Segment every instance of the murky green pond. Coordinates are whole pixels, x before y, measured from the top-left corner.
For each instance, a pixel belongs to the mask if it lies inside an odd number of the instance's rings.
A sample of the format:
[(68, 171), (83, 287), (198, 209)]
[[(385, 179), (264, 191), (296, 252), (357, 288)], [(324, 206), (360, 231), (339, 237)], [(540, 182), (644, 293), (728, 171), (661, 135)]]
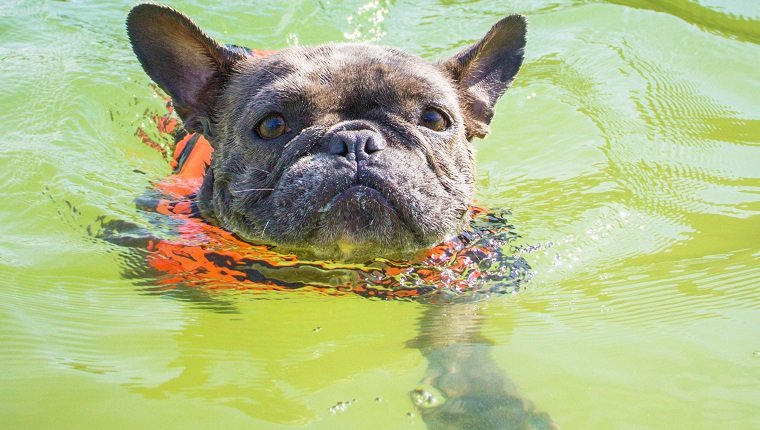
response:
[[(149, 115), (164, 109), (128, 46), (123, 21), (133, 2), (11, 1), (0, 3), (0, 202), (0, 428), (11, 429), (155, 428), (297, 428), (336, 429), (513, 428), (519, 420), (467, 402), (502, 382), (512, 398), (530, 401), (563, 429), (760, 429), (760, 45), (760, 3), (754, 1), (680, 0), (437, 1), (186, 1), (173, 3), (222, 41), (272, 50), (289, 45), (355, 40), (398, 46), (433, 60), (477, 39), (499, 17), (515, 11), (529, 16), (527, 57), (516, 83), (499, 104), (491, 136), (478, 142), (479, 204), (513, 211), (510, 220), (521, 237), (510, 250), (530, 263), (534, 277), (518, 293), (447, 306), (298, 292), (209, 292), (166, 294), (149, 279), (125, 279), (129, 250), (99, 239), (89, 232), (100, 218), (141, 222), (133, 200), (170, 172), (168, 162), (135, 135), (136, 128), (154, 128)], [(430, 382), (442, 374), (447, 384)]]

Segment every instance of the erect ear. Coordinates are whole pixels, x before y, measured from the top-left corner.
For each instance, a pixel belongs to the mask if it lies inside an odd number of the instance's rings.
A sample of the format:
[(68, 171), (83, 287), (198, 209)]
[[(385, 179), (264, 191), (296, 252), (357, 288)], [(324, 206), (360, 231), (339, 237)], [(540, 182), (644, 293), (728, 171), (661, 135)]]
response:
[(169, 7), (155, 4), (141, 4), (131, 10), (127, 19), (127, 31), (134, 51), (145, 71), (158, 85), (172, 97), (175, 108), (188, 131), (209, 133), (208, 124), (218, 97), (230, 74), (233, 64), (245, 57), (243, 50), (225, 47), (209, 37), (189, 18)]
[(522, 63), (526, 41), (526, 19), (520, 15), (511, 15), (496, 23), (480, 41), (458, 53), (441, 64), (458, 85), (459, 95), (462, 102), (468, 139), (485, 136), (489, 130), (488, 126), (493, 116), (495, 103), (512, 82)]

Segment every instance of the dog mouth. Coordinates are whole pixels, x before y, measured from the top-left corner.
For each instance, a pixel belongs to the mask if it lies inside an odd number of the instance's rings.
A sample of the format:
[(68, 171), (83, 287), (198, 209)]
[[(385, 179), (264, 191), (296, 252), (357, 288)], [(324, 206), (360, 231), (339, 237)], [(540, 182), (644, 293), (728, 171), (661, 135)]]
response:
[(329, 217), (331, 212), (335, 209), (345, 206), (353, 206), (357, 210), (361, 211), (377, 205), (383, 206), (395, 212), (396, 210), (386, 197), (376, 189), (366, 185), (353, 185), (347, 189), (338, 193), (325, 205), (317, 211), (324, 217)]
[(369, 166), (352, 170), (338, 163), (323, 168), (322, 164), (285, 172), (263, 202), (246, 205), (243, 199), (239, 205), (245, 217), (236, 229), (251, 233), (247, 236), (272, 243), (289, 250), (312, 253), (322, 258), (352, 259), (370, 255), (395, 255), (418, 249), (433, 242), (425, 229), (424, 217), (414, 217), (426, 205), (417, 198), (419, 193), (409, 193), (409, 183), (396, 183), (395, 178), (400, 175), (389, 169)]
[(400, 247), (405, 248), (404, 244), (416, 236), (414, 232), (403, 219), (396, 207), (389, 198), (377, 189), (368, 185), (356, 184), (338, 193), (326, 204), (318, 210), (320, 220), (317, 234), (320, 242), (324, 245), (336, 247), (345, 256), (350, 255), (360, 250), (366, 251)]

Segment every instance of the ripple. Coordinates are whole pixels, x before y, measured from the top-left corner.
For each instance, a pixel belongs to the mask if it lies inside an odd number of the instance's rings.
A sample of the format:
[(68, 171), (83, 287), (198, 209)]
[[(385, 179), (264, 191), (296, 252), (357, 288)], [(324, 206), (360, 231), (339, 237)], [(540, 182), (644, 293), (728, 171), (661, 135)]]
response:
[(625, 0), (604, 0), (610, 3), (616, 4), (631, 8), (650, 10), (669, 14), (687, 22), (698, 26), (703, 29), (744, 41), (755, 43), (760, 43), (760, 22), (754, 17), (741, 16), (741, 15), (722, 12), (718, 10), (704, 6), (696, 2), (682, 0), (662, 2), (647, 0), (643, 1)]
[[(3, 292), (3, 301), (0, 306), (3, 323), (1, 333), (4, 340), (4, 356), (23, 361), (30, 360), (44, 362), (46, 366), (75, 366), (97, 363), (100, 369), (117, 368), (125, 370), (119, 363), (127, 359), (116, 355), (104, 360), (99, 352), (108, 339), (134, 339), (146, 330), (143, 322), (158, 311), (168, 317), (173, 306), (162, 303), (135, 300), (122, 280), (107, 280), (101, 277), (67, 276), (59, 273), (33, 274), (27, 271), (4, 268), (0, 288)], [(170, 332), (182, 326), (179, 321), (166, 318), (160, 323)], [(112, 324), (103, 324), (108, 320)]]

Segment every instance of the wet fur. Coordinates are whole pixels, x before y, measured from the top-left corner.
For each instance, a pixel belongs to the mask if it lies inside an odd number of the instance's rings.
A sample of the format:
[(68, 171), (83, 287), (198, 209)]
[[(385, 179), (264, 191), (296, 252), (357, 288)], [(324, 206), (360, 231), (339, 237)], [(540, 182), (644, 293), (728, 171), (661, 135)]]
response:
[[(262, 241), (297, 248), (307, 248), (321, 255), (337, 256), (363, 253), (384, 254), (430, 246), (462, 231), (468, 223), (467, 215), (474, 193), (475, 162), (471, 140), (486, 135), (496, 101), (512, 81), (522, 61), (525, 38), (525, 19), (515, 15), (503, 19), (480, 41), (447, 60), (434, 64), (397, 49), (361, 44), (331, 44), (312, 47), (291, 47), (261, 59), (243, 54), (239, 49), (222, 46), (204, 34), (192, 21), (172, 9), (156, 5), (139, 5), (129, 14), (128, 31), (136, 53), (147, 73), (171, 95), (187, 130), (204, 133), (216, 150), (197, 200), (205, 218), (251, 241)], [(359, 162), (326, 152), (326, 142), (342, 130), (369, 130), (381, 136), (387, 146)], [(285, 116), (289, 131), (276, 139), (262, 140), (254, 131), (260, 120), (273, 111)], [(445, 113), (451, 126), (439, 132), (420, 125), (420, 114), (431, 106)]]

